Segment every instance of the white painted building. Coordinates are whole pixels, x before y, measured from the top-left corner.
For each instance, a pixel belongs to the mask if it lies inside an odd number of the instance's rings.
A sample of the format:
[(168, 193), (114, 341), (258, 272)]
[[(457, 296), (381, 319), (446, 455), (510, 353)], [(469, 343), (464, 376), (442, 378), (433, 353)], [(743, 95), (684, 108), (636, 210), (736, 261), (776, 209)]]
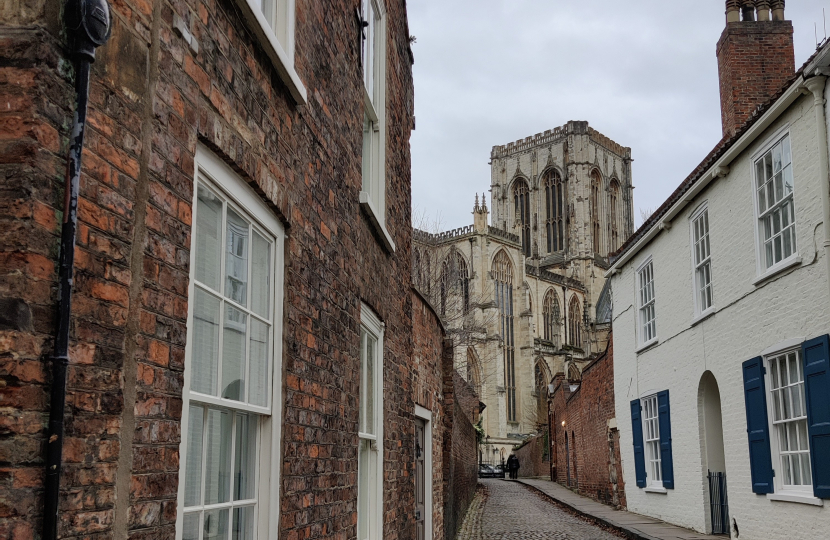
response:
[[(830, 357), (827, 336), (830, 331), (830, 196), (825, 75), (830, 75), (830, 44), (825, 44), (807, 63), (751, 107), (756, 112), (742, 117), (731, 100), (742, 94), (736, 78), (727, 81), (730, 54), (746, 54), (739, 47), (724, 52), (730, 32), (750, 33), (784, 27), (782, 1), (774, 19), (759, 7), (756, 19), (738, 22), (737, 2), (727, 2), (728, 24), (718, 48), (725, 138), (613, 257), (609, 274), (614, 300), (613, 315), (616, 399), (628, 510), (703, 532), (717, 532), (725, 524), (731, 537), (750, 540), (830, 538)], [(708, 472), (725, 473), (728, 510), (717, 504), (719, 481), (708, 477)]]

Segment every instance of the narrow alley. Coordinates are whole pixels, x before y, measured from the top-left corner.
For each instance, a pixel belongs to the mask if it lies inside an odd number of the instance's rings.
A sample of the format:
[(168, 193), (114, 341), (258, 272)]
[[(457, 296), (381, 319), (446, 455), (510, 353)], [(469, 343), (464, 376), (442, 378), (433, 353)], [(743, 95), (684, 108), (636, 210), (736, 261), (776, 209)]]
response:
[(622, 538), (562, 509), (534, 490), (520, 483), (499, 479), (481, 479), (480, 484), (484, 487), (479, 489), (456, 540), (614, 540)]

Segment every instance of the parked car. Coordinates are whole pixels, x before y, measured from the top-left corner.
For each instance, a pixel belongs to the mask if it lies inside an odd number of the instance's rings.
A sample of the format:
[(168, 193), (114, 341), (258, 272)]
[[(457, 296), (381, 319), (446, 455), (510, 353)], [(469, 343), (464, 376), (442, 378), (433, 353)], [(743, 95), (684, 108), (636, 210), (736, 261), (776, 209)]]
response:
[(500, 464), (495, 465), (495, 466), (487, 464), (480, 464), (478, 474), (479, 478), (505, 478), (504, 466)]

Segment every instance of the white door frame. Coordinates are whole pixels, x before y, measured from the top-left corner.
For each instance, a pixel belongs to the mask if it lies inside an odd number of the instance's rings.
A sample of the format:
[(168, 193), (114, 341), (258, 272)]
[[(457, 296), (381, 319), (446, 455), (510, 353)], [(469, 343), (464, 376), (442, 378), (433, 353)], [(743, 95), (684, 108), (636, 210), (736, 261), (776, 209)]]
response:
[(434, 539), (433, 522), (433, 451), (432, 428), (432, 412), (425, 408), (416, 404), (414, 413), (415, 417), (424, 421), (425, 427), (425, 439), (424, 443), (425, 461), (424, 468), (425, 480), (424, 484), (425, 498), (424, 506), (425, 518), (424, 523), (426, 539)]

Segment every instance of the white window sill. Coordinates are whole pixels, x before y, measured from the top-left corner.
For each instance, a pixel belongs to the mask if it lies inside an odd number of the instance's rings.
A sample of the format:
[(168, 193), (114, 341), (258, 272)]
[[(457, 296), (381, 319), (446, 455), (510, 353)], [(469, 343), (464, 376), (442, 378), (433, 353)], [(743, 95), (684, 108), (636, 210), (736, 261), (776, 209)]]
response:
[(636, 354), (643, 352), (659, 343), (659, 338), (656, 337), (651, 340), (640, 345), (635, 351)]
[(774, 265), (768, 269), (762, 274), (755, 278), (751, 283), (755, 286), (759, 286), (769, 279), (790, 268), (801, 264), (802, 258), (796, 255), (789, 258)]
[(395, 252), (396, 247), (384, 224), (378, 218), (378, 213), (370, 199), (368, 192), (361, 191), (359, 196), (360, 200), (360, 204), (369, 217), (372, 224), (378, 233), (383, 242), (382, 243), (386, 250), (391, 253)]
[[(270, 26), (262, 12), (256, 4), (256, 0), (236, 0), (250, 28), (256, 36), (268, 56), (276, 68), (279, 75), (297, 104), (307, 104), (307, 92), (304, 85), (295, 71), (293, 61), (285, 51)], [(291, 32), (295, 31), (292, 27)]]
[(644, 492), (650, 493), (667, 494), (668, 490), (667, 489), (663, 487), (653, 486), (649, 486), (644, 488)]
[(716, 313), (715, 307), (713, 306), (702, 312), (694, 317), (691, 322), (689, 326), (694, 326), (707, 319)]
[(807, 493), (771, 493), (766, 495), (767, 499), (773, 501), (777, 501), (797, 503), (818, 506), (823, 506), (823, 500), (815, 497)]

